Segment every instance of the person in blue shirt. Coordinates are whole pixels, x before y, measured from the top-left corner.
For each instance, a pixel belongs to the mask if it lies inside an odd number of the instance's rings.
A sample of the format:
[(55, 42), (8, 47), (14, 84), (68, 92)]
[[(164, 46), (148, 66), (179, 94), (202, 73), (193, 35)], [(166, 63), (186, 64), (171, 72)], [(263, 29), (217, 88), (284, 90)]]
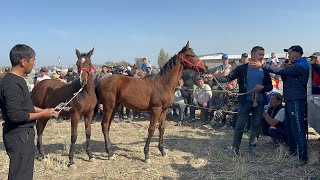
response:
[[(249, 117), (252, 113), (252, 119), (250, 135), (249, 142), (249, 155), (254, 157), (258, 156), (256, 148), (257, 142), (257, 138), (260, 133), (260, 125), (262, 117), (265, 103), (267, 104), (266, 96), (265, 92), (269, 92), (272, 88), (272, 84), (270, 76), (268, 72), (261, 69), (257, 69), (247, 64), (243, 64), (235, 68), (229, 75), (225, 76), (215, 76), (219, 82), (229, 82), (235, 79), (238, 79), (239, 89), (239, 93), (248, 93), (238, 97), (239, 104), (238, 115), (238, 120), (234, 132), (232, 148), (230, 150), (228, 154), (229, 157), (234, 157), (238, 155), (243, 133)], [(250, 62), (261, 62), (264, 58), (264, 48), (260, 46), (255, 46), (251, 51), (251, 55)], [(254, 106), (252, 92), (249, 92), (254, 89), (258, 93), (257, 106)]]

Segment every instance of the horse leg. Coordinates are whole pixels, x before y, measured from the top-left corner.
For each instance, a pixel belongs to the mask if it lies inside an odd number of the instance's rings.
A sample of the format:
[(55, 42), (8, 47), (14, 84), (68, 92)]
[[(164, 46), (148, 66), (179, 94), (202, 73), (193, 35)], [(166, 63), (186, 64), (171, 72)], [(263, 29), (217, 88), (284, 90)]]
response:
[(39, 119), (37, 122), (36, 126), (37, 132), (37, 148), (39, 152), (39, 157), (40, 155), (39, 159), (41, 160), (45, 160), (45, 156), (44, 149), (42, 141), (42, 137), (44, 129), (47, 123), (48, 119)]
[(76, 144), (77, 136), (77, 131), (78, 123), (80, 119), (80, 114), (79, 114), (76, 112), (74, 112), (71, 116), (71, 142), (69, 154), (69, 167), (74, 168), (76, 168), (76, 165), (74, 163), (74, 159), (73, 161), (74, 156), (75, 142)]
[(92, 152), (90, 145), (91, 129), (91, 124), (94, 114), (94, 112), (90, 111), (91, 112), (87, 113), (85, 121), (85, 126), (86, 142), (86, 151), (88, 155), (90, 163), (91, 162), (95, 161), (94, 160)]
[(109, 133), (111, 122), (114, 116), (117, 111), (117, 107), (119, 106), (114, 107), (116, 108), (106, 108), (104, 112), (104, 115), (103, 120), (101, 124), (105, 142), (106, 151), (108, 155), (109, 159), (113, 159), (114, 158), (113, 155), (114, 155), (112, 150), (111, 147), (111, 143), (109, 135)]
[(159, 107), (158, 109), (154, 109), (151, 115), (152, 115), (150, 123), (148, 130), (148, 137), (146, 141), (145, 148), (144, 146), (145, 162), (147, 163), (151, 163), (151, 161), (149, 157), (149, 144), (150, 146), (151, 139), (154, 133), (157, 121), (159, 118), (161, 111), (161, 110)]
[(162, 156), (165, 156), (166, 154), (164, 150), (163, 139), (165, 127), (166, 116), (168, 109), (167, 109), (163, 111), (160, 116), (159, 121), (159, 128), (158, 126), (159, 132), (159, 142), (158, 146), (160, 153), (161, 151)]

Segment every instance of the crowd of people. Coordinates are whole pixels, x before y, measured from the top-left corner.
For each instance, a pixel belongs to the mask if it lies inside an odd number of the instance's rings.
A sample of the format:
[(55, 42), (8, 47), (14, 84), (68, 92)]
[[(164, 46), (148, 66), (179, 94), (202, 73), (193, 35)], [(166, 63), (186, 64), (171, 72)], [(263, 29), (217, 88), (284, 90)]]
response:
[[(213, 69), (209, 69), (207, 73), (200, 75), (191, 70), (184, 70), (174, 92), (174, 101), (168, 112), (170, 118), (177, 117), (179, 125), (196, 122), (196, 109), (200, 109), (204, 127), (213, 130), (218, 122), (224, 124), (221, 130), (233, 127), (234, 132), (232, 146), (227, 156), (234, 157), (240, 155), (240, 146), (243, 134), (248, 129), (250, 133), (248, 150), (250, 156), (258, 157), (257, 145), (259, 136), (263, 134), (271, 137), (274, 142), (283, 144), (288, 146), (289, 156), (299, 156), (299, 165), (305, 165), (308, 161), (306, 133), (305, 125), (307, 94), (307, 85), (309, 74), (309, 66), (308, 59), (303, 56), (303, 49), (297, 45), (284, 50), (288, 53), (288, 60), (282, 64), (273, 52), (267, 61), (264, 60), (265, 52), (264, 48), (260, 46), (253, 47), (250, 53), (250, 59), (247, 53), (243, 53), (237, 66), (230, 66), (227, 53), (222, 55), (222, 64)], [(70, 67), (65, 75), (57, 68), (55, 73), (50, 75), (47, 68), (42, 68), (35, 75), (32, 82), (26, 81), (26, 74), (30, 73), (34, 65), (35, 53), (29, 46), (20, 44), (13, 47), (10, 53), (12, 68), (6, 68), (6, 75), (1, 79), (0, 90), (0, 99), (4, 122), (3, 129), (4, 144), (10, 159), (10, 167), (9, 178), (32, 177), (32, 173), (28, 167), (33, 167), (34, 149), (34, 132), (33, 128), (36, 119), (41, 117), (58, 116), (58, 112), (51, 109), (42, 109), (33, 106), (30, 96), (30, 83), (34, 85), (46, 79), (55, 79), (68, 84), (78, 78), (78, 74)], [(95, 85), (102, 79), (114, 75), (123, 75), (138, 78), (146, 78), (158, 73), (158, 69), (152, 67), (144, 57), (143, 64), (139, 67), (135, 65), (126, 67), (120, 66), (103, 65), (100, 71), (94, 74)], [(315, 52), (310, 58), (312, 73), (312, 86), (313, 93), (320, 93), (320, 52)], [(126, 114), (129, 121), (138, 116), (149, 117), (148, 113), (133, 112), (126, 108)], [(119, 113), (119, 121), (125, 121), (124, 106), (120, 106)], [(283, 96), (279, 90), (279, 79), (283, 80)], [(20, 158), (21, 154), (26, 153), (25, 149), (29, 151), (28, 158)]]

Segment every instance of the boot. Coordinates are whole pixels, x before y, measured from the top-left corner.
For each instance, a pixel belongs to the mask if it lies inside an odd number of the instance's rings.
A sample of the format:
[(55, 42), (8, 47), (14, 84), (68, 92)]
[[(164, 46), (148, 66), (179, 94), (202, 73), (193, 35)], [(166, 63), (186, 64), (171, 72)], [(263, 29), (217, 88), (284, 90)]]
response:
[(249, 156), (256, 157), (260, 156), (258, 154), (255, 146), (249, 146)]

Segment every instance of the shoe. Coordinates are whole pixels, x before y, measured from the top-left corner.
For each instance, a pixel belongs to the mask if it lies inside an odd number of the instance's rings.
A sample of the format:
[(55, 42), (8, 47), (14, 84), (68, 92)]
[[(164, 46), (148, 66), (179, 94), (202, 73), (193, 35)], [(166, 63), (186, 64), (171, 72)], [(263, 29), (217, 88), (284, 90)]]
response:
[(186, 122), (189, 123), (193, 123), (197, 121), (193, 118), (188, 121)]
[(297, 165), (299, 166), (303, 166), (307, 165), (308, 161), (306, 160), (302, 160), (300, 158)]
[(249, 146), (249, 156), (255, 157), (259, 157), (259, 154), (257, 152), (256, 147), (252, 146)]
[(222, 127), (218, 129), (220, 130), (225, 130), (229, 128), (229, 125), (226, 124)]
[(201, 126), (209, 130), (213, 130), (213, 126), (211, 124), (208, 124)]
[(129, 117), (126, 122), (129, 123), (131, 123), (133, 119), (134, 118), (131, 118)]
[(239, 156), (239, 148), (235, 148), (233, 147), (229, 150), (228, 155), (228, 157), (235, 157)]
[(174, 126), (182, 126), (182, 121), (178, 121), (180, 122), (176, 122), (178, 123)]
[(285, 158), (290, 158), (297, 155), (297, 152), (295, 151), (291, 151), (289, 150), (287, 155), (285, 155)]

